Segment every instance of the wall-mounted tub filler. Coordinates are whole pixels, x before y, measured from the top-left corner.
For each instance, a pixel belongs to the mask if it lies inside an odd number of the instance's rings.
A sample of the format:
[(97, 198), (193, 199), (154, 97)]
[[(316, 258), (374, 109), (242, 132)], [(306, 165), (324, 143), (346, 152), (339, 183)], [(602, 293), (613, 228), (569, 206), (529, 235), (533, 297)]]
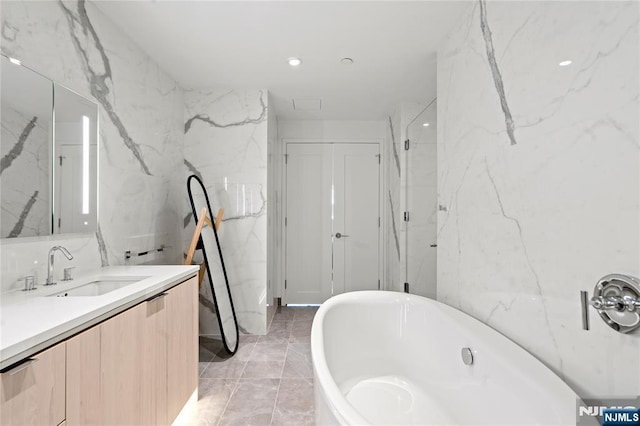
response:
[(468, 366), (472, 365), (474, 360), (473, 358), (473, 354), (471, 348), (467, 347), (465, 347), (461, 349), (461, 356), (464, 364)]
[[(638, 278), (621, 274), (610, 274), (599, 280), (594, 289), (594, 294), (589, 303), (599, 314), (606, 324), (615, 330), (624, 333), (629, 333), (640, 328), (640, 281)], [(586, 307), (583, 307), (583, 324), (584, 320)]]

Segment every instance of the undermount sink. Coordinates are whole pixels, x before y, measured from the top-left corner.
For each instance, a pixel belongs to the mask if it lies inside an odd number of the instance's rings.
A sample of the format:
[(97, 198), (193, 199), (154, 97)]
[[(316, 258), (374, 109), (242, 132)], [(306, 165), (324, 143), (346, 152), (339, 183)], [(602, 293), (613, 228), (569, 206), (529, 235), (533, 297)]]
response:
[(99, 296), (124, 287), (131, 284), (136, 283), (149, 277), (144, 276), (142, 277), (113, 277), (95, 280), (68, 290), (58, 292), (50, 295), (49, 297), (84, 297)]

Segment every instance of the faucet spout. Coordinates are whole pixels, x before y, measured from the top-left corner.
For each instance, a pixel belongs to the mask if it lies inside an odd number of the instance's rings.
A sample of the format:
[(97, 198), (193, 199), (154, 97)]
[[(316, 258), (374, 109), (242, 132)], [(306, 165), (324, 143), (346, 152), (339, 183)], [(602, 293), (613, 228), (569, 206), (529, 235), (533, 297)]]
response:
[(55, 252), (60, 250), (65, 256), (68, 260), (72, 260), (73, 256), (65, 247), (61, 246), (54, 246), (49, 250), (48, 259), (47, 279), (44, 285), (55, 285), (53, 274), (54, 270)]

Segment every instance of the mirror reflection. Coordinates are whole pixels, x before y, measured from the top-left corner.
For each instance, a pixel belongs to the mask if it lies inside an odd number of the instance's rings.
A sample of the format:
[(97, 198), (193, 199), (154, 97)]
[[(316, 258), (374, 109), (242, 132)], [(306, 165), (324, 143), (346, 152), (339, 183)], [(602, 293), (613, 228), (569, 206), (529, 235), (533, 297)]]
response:
[(49, 178), (51, 174), (50, 162), (53, 136), (52, 111), (53, 105), (53, 90), (51, 82), (42, 76), (21, 66), (14, 65), (6, 58), (2, 56), (0, 117), (1, 125), (0, 154), (0, 206), (1, 210), (0, 235), (4, 238), (8, 237), (49, 235), (51, 231), (51, 190)]
[[(238, 346), (239, 332), (234, 308), (221, 249), (216, 230), (211, 226), (204, 226), (200, 235), (203, 253), (207, 271), (207, 275), (212, 291), (218, 321), (225, 350), (230, 354), (234, 354)], [(208, 196), (203, 183), (197, 176), (193, 175), (188, 178), (187, 184), (192, 210), (196, 224), (199, 220), (204, 207), (208, 213), (209, 218), (213, 220), (213, 216)]]
[(0, 238), (43, 236), (54, 234), (96, 232), (98, 216), (98, 109), (97, 104), (52, 81), (15, 61), (2, 56), (1, 83), (1, 105), (0, 118), (2, 130), (0, 142), (0, 207), (2, 213), (0, 223)]
[(54, 175), (53, 232), (57, 234), (94, 232), (97, 228), (97, 109), (95, 104), (55, 83), (55, 116)]

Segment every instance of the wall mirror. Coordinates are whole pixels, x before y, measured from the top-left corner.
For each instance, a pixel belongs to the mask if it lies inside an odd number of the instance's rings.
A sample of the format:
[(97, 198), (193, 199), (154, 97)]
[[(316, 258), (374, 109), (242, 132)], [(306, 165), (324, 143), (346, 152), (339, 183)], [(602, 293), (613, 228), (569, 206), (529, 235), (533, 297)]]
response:
[[(200, 234), (200, 242), (206, 266), (207, 275), (211, 288), (215, 308), (224, 348), (230, 354), (234, 354), (238, 348), (239, 338), (239, 332), (234, 308), (218, 235), (214, 226), (204, 226)], [(186, 180), (193, 214), (196, 224), (199, 220), (204, 207), (208, 213), (209, 219), (213, 219), (212, 210), (206, 190), (202, 181), (197, 176), (193, 175)]]
[(5, 238), (43, 236), (55, 234), (96, 232), (98, 212), (98, 105), (11, 59), (1, 56), (1, 106), (0, 117), (2, 133), (0, 140), (0, 208), (2, 212), (0, 223), (0, 237)]

